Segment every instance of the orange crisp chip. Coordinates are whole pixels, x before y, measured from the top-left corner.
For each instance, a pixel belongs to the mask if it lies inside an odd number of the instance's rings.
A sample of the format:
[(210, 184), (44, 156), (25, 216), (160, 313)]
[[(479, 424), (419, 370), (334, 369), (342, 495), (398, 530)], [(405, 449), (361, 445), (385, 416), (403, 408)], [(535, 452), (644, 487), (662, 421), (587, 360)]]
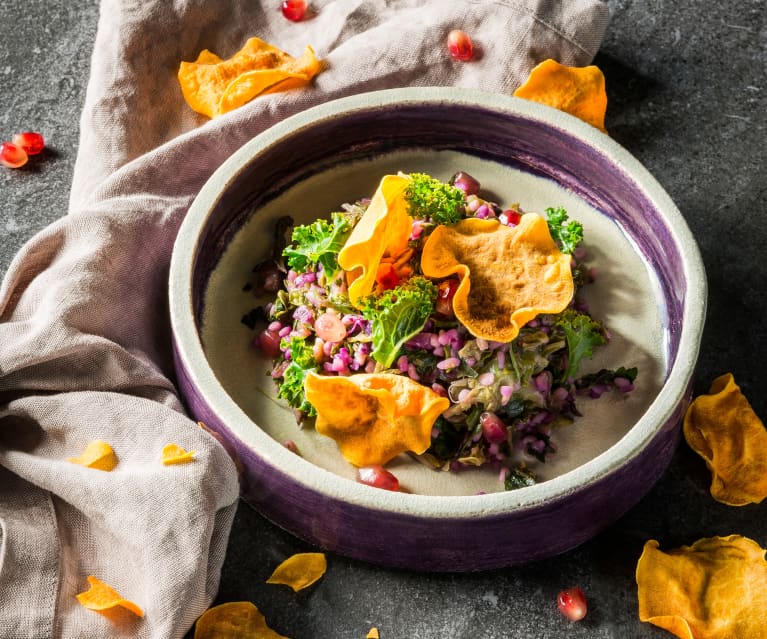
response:
[(604, 74), (597, 66), (577, 67), (565, 66), (552, 59), (547, 59), (536, 66), (530, 73), (527, 80), (514, 92), (514, 96), (541, 103), (571, 114), (605, 132), (604, 119), (607, 106), (607, 99)]
[(317, 409), (316, 431), (334, 439), (345, 459), (356, 466), (381, 465), (403, 452), (411, 451), (421, 455), (431, 444), (431, 429), (438, 416), (450, 406), (449, 400), (408, 377), (390, 373), (357, 374), (349, 377), (320, 375), (309, 373), (305, 381), (306, 399)]
[(286, 585), (291, 587), (296, 592), (315, 583), (325, 574), (327, 567), (326, 558), (324, 553), (299, 553), (293, 555), (281, 563), (274, 571), (266, 583)]
[(181, 62), (178, 77), (184, 98), (192, 109), (211, 118), (228, 112), (261, 95), (304, 86), (320, 71), (321, 65), (312, 48), (308, 45), (301, 57), (296, 58), (254, 36), (248, 40), (241, 50), (228, 59), (223, 60), (209, 50), (203, 50), (195, 62)]
[(375, 284), (379, 266), (384, 258), (396, 258), (406, 252), (412, 226), (412, 219), (408, 213), (408, 205), (403, 195), (411, 179), (404, 175), (387, 175), (382, 179), (371, 200), (364, 214), (355, 227), (338, 255), (338, 263), (347, 273), (348, 295), (352, 304), (371, 293)]
[(732, 374), (728, 373), (716, 378), (710, 388), (710, 394), (697, 397), (691, 404), (686, 413), (683, 425), (684, 436), (691, 448), (701, 456), (712, 473), (711, 494), (716, 500), (729, 505), (736, 506), (762, 502), (767, 495), (767, 430), (734, 380)]
[(143, 610), (135, 603), (122, 597), (111, 587), (94, 576), (88, 576), (87, 579), (90, 585), (90, 589), (75, 596), (81, 604), (88, 609), (100, 612), (107, 612), (119, 606), (127, 610), (140, 617), (144, 616)]
[(372, 627), (366, 636), (366, 639), (380, 639), (380, 635), (378, 629), (374, 627)]
[(764, 558), (765, 550), (752, 540), (738, 535), (702, 539), (690, 546), (685, 546), (667, 553), (659, 550), (657, 541), (651, 540), (646, 543), (636, 569), (640, 619), (664, 629), (683, 639), (764, 639), (767, 626), (767, 563)]
[(288, 639), (288, 638), (272, 630), (266, 623), (264, 616), (253, 603), (245, 601), (223, 603), (209, 609), (199, 617), (195, 625), (194, 639)]
[(475, 337), (507, 343), (514, 339), (523, 325), (541, 313), (559, 313), (568, 306), (574, 293), (570, 256), (561, 252), (550, 235), (546, 221), (541, 215), (526, 213), (516, 227), (508, 227), (493, 219), (467, 218), (452, 226), (437, 226), (425, 242), (421, 259), (423, 275), (433, 278), (443, 278), (457, 273), (461, 281), (453, 299), (453, 312)]
[(108, 472), (113, 470), (119, 461), (111, 446), (106, 442), (99, 440), (94, 440), (89, 443), (79, 457), (71, 457), (67, 460), (73, 463)]
[(170, 465), (186, 463), (193, 461), (196, 453), (195, 451), (187, 451), (183, 448), (173, 443), (169, 443), (163, 447), (161, 455), (161, 460), (164, 465)]

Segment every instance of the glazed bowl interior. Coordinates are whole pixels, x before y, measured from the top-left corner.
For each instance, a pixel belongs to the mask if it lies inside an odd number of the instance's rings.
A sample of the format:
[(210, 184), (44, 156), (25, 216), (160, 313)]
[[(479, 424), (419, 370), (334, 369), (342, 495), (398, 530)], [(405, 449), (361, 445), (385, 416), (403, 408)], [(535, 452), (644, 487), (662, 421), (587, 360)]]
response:
[[(696, 245), (680, 213), (656, 181), (623, 149), (604, 134), (570, 116), (536, 104), (502, 96), (437, 88), (387, 91), (335, 101), (295, 116), (252, 140), (224, 164), (199, 194), (179, 233), (171, 268), (171, 311), (181, 389), (197, 418), (216, 422), (243, 449), (254, 452), (254, 462), (296, 482), (309, 494), (319, 494), (377, 512), (395, 512), (426, 519), (496, 516), (568, 497), (635, 461), (660, 434), (671, 442), (663, 448), (667, 464), (689, 391), (705, 314), (705, 278)], [(383, 174), (420, 171), (445, 180), (460, 169), (478, 178), (488, 199), (535, 212), (560, 205), (583, 224), (588, 261), (598, 275), (585, 294), (592, 315), (608, 326), (611, 343), (584, 366), (589, 370), (637, 366), (639, 373), (633, 393), (578, 400), (582, 418), (555, 431), (556, 454), (543, 465), (530, 461), (540, 480), (535, 486), (504, 492), (495, 469), (470, 469), (459, 473), (437, 472), (403, 454), (389, 465), (404, 487), (402, 493), (389, 493), (354, 483), (355, 469), (341, 457), (333, 441), (316, 433), (310, 425), (298, 428), (291, 410), (277, 397), (268, 362), (251, 344), (253, 332), (240, 321), (258, 302), (244, 287), (255, 264), (270, 254), (275, 220), (286, 214), (302, 225), (373, 193)], [(639, 488), (618, 506), (607, 507), (604, 526), (642, 496)], [(301, 456), (288, 452), (281, 443), (288, 439), (295, 441)], [(656, 480), (665, 464), (649, 473)], [(310, 532), (298, 530), (297, 534), (315, 540)]]

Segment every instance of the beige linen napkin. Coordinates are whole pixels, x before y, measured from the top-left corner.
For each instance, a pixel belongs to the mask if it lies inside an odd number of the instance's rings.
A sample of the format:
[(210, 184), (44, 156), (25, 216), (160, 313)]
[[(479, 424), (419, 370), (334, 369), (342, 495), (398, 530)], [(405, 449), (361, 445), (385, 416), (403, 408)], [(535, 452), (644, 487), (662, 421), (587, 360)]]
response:
[[(166, 297), (168, 263), (176, 231), (196, 192), (219, 164), (248, 139), (288, 115), (330, 99), (364, 91), (403, 86), (452, 85), (510, 94), (534, 65), (549, 56), (571, 66), (590, 63), (603, 37), (609, 11), (597, 0), (313, 0), (313, 18), (293, 24), (280, 15), (280, 0), (103, 0), (81, 128), (81, 141), (68, 214), (32, 239), (14, 259), (0, 289), (0, 638), (95, 637), (181, 638), (214, 597), (237, 498), (236, 469), (219, 444), (187, 417), (174, 387)], [(194, 60), (203, 47), (227, 58), (254, 34), (296, 56), (310, 43), (327, 67), (308, 88), (265, 96), (211, 122), (193, 112), (183, 101), (176, 77), (180, 60)], [(115, 621), (80, 606), (74, 595), (87, 589), (88, 574), (101, 578), (144, 609), (146, 617)], [(120, 462), (112, 473), (69, 464), (93, 438), (110, 442)], [(453, 27), (468, 31), (479, 51), (473, 62), (456, 62), (446, 54), (446, 35)], [(158, 457), (168, 441), (198, 452), (193, 464), (164, 467)]]

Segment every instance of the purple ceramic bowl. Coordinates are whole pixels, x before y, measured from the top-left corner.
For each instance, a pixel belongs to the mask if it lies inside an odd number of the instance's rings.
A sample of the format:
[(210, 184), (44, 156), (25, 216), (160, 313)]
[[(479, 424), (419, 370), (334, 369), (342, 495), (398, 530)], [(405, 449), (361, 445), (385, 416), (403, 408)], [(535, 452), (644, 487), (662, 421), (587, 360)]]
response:
[[(679, 438), (680, 421), (690, 399), (690, 385), (701, 339), (706, 303), (706, 279), (697, 246), (678, 210), (653, 177), (629, 154), (606, 135), (571, 116), (528, 101), (441, 87), (374, 92), (327, 103), (281, 122), (245, 145), (214, 174), (195, 200), (180, 230), (170, 266), (170, 304), (179, 387), (190, 412), (226, 444), (240, 464), (242, 496), (248, 503), (284, 529), (327, 550), (377, 564), (426, 571), (465, 571), (502, 567), (551, 556), (583, 543), (635, 505), (666, 469)], [(249, 345), (253, 334), (239, 321), (243, 311), (256, 304), (242, 289), (252, 267), (269, 252), (270, 225), (280, 214), (289, 213), (301, 224), (326, 215), (344, 202), (371, 195), (381, 176), (398, 170), (426, 172), (445, 179), (458, 169), (474, 174), (500, 202), (519, 202), (527, 211), (562, 205), (585, 225), (587, 246), (600, 272), (591, 306), (614, 334), (605, 359), (593, 365), (638, 365), (637, 390), (624, 398), (601, 400), (585, 408), (582, 423), (562, 428), (556, 460), (541, 471), (541, 483), (514, 491), (493, 490), (485, 472), (441, 473), (402, 457), (393, 467), (406, 491), (393, 493), (354, 482), (354, 469), (339, 458), (333, 442), (316, 434), (310, 426), (298, 430), (289, 411), (276, 397), (264, 363)], [(292, 453), (281, 444), (287, 438), (298, 440), (300, 455)]]

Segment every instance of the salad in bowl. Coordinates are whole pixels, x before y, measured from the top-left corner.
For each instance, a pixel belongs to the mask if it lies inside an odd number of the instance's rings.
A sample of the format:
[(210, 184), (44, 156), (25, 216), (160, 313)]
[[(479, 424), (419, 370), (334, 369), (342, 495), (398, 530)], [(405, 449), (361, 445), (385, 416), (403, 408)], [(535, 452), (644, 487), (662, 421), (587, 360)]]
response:
[(542, 213), (524, 211), (519, 204), (500, 205), (484, 194), (476, 178), (460, 170), (446, 183), (420, 172), (385, 175), (372, 196), (346, 205), (311, 224), (295, 226), (287, 215), (277, 221), (272, 256), (255, 266), (248, 288), (270, 301), (242, 318), (256, 333), (253, 343), (272, 363), (270, 372), (280, 398), (292, 408), (300, 427), (313, 421), (316, 432), (334, 439), (343, 458), (358, 468), (359, 481), (395, 490), (399, 482), (384, 466), (404, 453), (433, 468), (455, 473), (477, 467), (497, 469), (501, 489), (514, 489), (538, 482), (534, 467), (556, 454), (555, 429), (568, 423), (577, 428), (579, 404), (610, 392), (621, 394), (633, 391), (638, 369), (630, 367), (583, 372), (581, 364), (610, 343), (609, 328), (591, 314), (580, 292), (595, 279), (583, 245), (583, 226), (561, 207), (546, 208)]

